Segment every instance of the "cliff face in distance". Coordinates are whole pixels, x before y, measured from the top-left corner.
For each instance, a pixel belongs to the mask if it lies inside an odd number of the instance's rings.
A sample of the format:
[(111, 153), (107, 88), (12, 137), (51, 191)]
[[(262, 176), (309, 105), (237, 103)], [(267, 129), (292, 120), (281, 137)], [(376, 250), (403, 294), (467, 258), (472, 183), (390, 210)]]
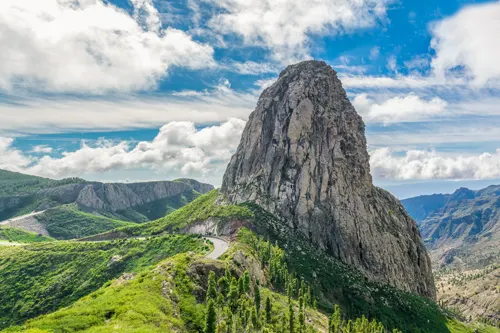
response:
[(282, 221), (308, 237), (310, 241), (342, 261), (355, 267), (372, 279), (431, 298), (436, 297), (430, 261), (416, 224), (407, 214), (400, 202), (389, 193), (373, 186), (369, 168), (369, 159), (364, 132), (364, 123), (351, 104), (334, 70), (324, 62), (307, 61), (288, 67), (281, 73), (277, 82), (265, 90), (260, 97), (256, 109), (250, 116), (237, 151), (232, 158), (224, 176), (220, 200), (232, 203), (254, 202), (275, 215)]
[[(422, 196), (406, 199), (402, 201), (408, 211), (417, 221), (427, 246), (431, 251), (431, 255), (436, 266), (445, 266), (453, 263), (470, 268), (482, 268), (487, 265), (498, 262), (500, 251), (500, 185), (493, 185), (484, 189), (475, 191), (465, 188), (460, 188), (452, 194), (439, 194)], [(443, 198), (436, 201), (435, 198)]]

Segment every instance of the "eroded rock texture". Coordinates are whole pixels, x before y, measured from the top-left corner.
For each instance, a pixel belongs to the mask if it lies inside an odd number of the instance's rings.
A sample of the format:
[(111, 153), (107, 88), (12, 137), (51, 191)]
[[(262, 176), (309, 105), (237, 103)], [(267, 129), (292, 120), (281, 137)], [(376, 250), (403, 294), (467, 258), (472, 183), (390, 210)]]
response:
[(275, 83), (263, 92), (254, 111), (250, 116), (237, 151), (231, 160), (224, 177), (221, 191), (222, 199), (231, 203), (254, 202), (277, 216), (296, 230), (306, 235), (311, 241), (346, 263), (354, 266), (371, 278), (408, 291), (434, 298), (435, 292), (430, 261), (415, 222), (409, 217), (399, 201), (387, 192), (372, 185), (363, 121), (349, 101), (335, 71), (324, 62), (306, 61), (286, 68)]

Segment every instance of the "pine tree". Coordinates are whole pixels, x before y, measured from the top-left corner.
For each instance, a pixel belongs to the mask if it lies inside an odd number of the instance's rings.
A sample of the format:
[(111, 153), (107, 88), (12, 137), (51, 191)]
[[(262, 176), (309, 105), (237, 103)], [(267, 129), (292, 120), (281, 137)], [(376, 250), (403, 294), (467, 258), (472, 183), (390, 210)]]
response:
[(311, 306), (312, 306), (312, 299), (311, 288), (309, 285), (307, 288), (306, 298), (305, 302), (306, 300), (306, 305)]
[(287, 282), (287, 292), (288, 302), (290, 305), (291, 301), (292, 295), (293, 294), (293, 290), (292, 281), (290, 277), (289, 280)]
[(266, 299), (265, 308), (266, 318), (266, 322), (269, 323), (271, 322), (272, 316), (272, 306), (270, 297), (268, 296)]
[(231, 281), (231, 283), (228, 295), (228, 300), (231, 310), (232, 310), (234, 314), (236, 310), (237, 309), (239, 296), (238, 289), (238, 284), (235, 278), (233, 277)]
[(207, 291), (206, 297), (206, 301), (209, 301), (207, 300), (211, 299), (215, 300), (217, 298), (216, 283), (216, 277), (214, 272), (212, 271), (210, 271), (209, 275)]
[(241, 277), (238, 280), (238, 292), (240, 296), (244, 294), (245, 292), (243, 276), (239, 276)]
[(230, 272), (229, 263), (226, 263), (225, 272), (225, 276), (226, 278), (228, 283), (232, 280), (232, 276)]
[(259, 326), (258, 314), (257, 313), (255, 309), (256, 308), (252, 308), (250, 318), (254, 328), (258, 328)]
[(205, 328), (204, 333), (215, 333), (216, 329), (216, 319), (215, 304), (213, 299), (209, 299), (208, 301), (206, 317)]
[(289, 333), (294, 333), (294, 312), (293, 305), (290, 301), (289, 306)]
[(250, 275), (247, 269), (244, 274), (244, 288), (245, 292), (249, 292), (250, 291), (251, 281)]
[(341, 322), (341, 311), (339, 306), (337, 305), (334, 306), (334, 311), (330, 319), (330, 325), (329, 332), (334, 333), (338, 333), (340, 332)]
[(304, 301), (302, 295), (299, 299), (299, 315), (298, 313), (299, 321), (299, 333), (302, 333), (304, 328), (305, 321), (304, 308)]
[(220, 278), (217, 283), (218, 287), (218, 290), (220, 294), (224, 295), (224, 297), (228, 294), (229, 288), (229, 284), (230, 280), (229, 279), (228, 281), (226, 276), (224, 276)]
[(258, 314), (260, 312), (261, 302), (260, 289), (258, 281), (256, 281), (254, 285), (254, 301), (255, 307)]

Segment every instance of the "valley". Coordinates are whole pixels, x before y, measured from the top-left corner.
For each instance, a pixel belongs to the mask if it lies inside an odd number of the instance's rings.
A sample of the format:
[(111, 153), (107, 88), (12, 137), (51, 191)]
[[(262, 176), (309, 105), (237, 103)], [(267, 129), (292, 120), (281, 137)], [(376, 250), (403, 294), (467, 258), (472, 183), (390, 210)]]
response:
[(493, 185), (481, 190), (473, 191), (465, 188), (461, 188), (451, 194), (438, 194), (406, 199), (401, 202), (417, 222), (430, 253), (432, 259), (437, 291), (437, 299), (440, 304), (460, 314), (469, 320), (478, 320), (498, 326), (500, 322), (500, 272), (498, 268), (500, 264), (500, 186)]

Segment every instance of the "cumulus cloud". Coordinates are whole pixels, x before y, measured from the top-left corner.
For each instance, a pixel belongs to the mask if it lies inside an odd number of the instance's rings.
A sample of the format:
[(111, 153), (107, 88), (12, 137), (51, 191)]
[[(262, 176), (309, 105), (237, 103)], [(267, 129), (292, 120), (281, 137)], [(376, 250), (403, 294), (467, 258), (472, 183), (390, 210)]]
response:
[(258, 46), (266, 48), (272, 51), (271, 55), (276, 60), (286, 62), (309, 57), (309, 39), (311, 35), (322, 35), (339, 33), (349, 30), (373, 26), (379, 19), (385, 16), (388, 0), (325, 0), (307, 1), (285, 0), (281, 1), (269, 0), (258, 0), (254, 1), (240, 0), (202, 0), (221, 9), (219, 14), (211, 18), (209, 24), (212, 29), (223, 34), (236, 34), (241, 37), (246, 45)]
[(378, 178), (404, 180), (452, 179), (491, 179), (500, 177), (500, 148), (493, 153), (484, 153), (479, 155), (461, 156), (445, 156), (434, 151), (420, 150), (409, 150), (402, 157), (395, 154), (388, 148), (381, 148), (371, 152), (370, 164), (373, 175)]
[(385, 124), (403, 122), (411, 122), (424, 121), (438, 116), (442, 116), (445, 111), (447, 106), (447, 102), (437, 97), (426, 100), (412, 93), (409, 94), (401, 96), (396, 96), (388, 99), (382, 102), (378, 103), (373, 100), (366, 94), (358, 94), (353, 100), (353, 104), (360, 114), (369, 122), (380, 122)]
[(79, 150), (68, 152), (63, 152), (62, 157), (53, 157), (46, 155), (40, 158), (28, 157), (12, 146), (13, 138), (0, 138), (0, 168), (20, 172), (24, 172), (45, 177), (58, 178), (125, 169), (142, 168), (147, 168), (164, 171), (169, 173), (193, 176), (198, 175), (215, 174), (221, 176), (232, 154), (236, 148), (245, 125), (244, 121), (237, 119), (231, 119), (219, 125), (198, 129), (193, 122), (171, 122), (162, 127), (156, 137), (151, 141), (144, 141), (136, 143), (124, 141), (116, 143), (111, 141), (101, 140), (92, 145), (83, 141)]
[(213, 47), (195, 41), (184, 31), (161, 27), (159, 15), (151, 0), (133, 0), (134, 11), (132, 15), (102, 0), (1, 0), (0, 5), (0, 44), (2, 48), (0, 55), (0, 89), (9, 89), (18, 85), (44, 91), (60, 91), (100, 93), (104, 91), (126, 91), (147, 89), (155, 86), (171, 65), (181, 66), (196, 69), (214, 66)]
[(483, 86), (491, 80), (500, 79), (500, 38), (498, 31), (500, 31), (500, 1), (484, 4), (465, 7), (455, 15), (435, 23), (431, 31), (433, 36), (431, 45), (436, 54), (431, 63), (431, 67), (437, 76), (445, 76), (449, 70), (463, 67), (466, 74), (472, 78), (472, 83), (477, 86)]
[(4, 169), (16, 172), (20, 172), (32, 162), (32, 158), (26, 156), (20, 151), (12, 147), (14, 140), (14, 138), (0, 137), (0, 169)]
[(34, 146), (30, 152), (38, 154), (43, 153), (47, 154), (52, 152), (53, 150), (53, 148), (49, 146), (45, 145), (36, 145), (38, 146)]

